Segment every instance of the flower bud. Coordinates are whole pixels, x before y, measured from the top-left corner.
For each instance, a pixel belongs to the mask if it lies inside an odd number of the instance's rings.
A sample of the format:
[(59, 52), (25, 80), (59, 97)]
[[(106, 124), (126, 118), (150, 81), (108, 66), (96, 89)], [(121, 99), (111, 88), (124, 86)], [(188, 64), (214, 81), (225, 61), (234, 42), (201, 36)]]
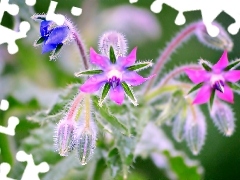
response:
[(183, 109), (175, 118), (173, 122), (173, 126), (172, 130), (173, 136), (177, 142), (183, 142), (181, 141), (185, 138), (184, 133), (185, 132), (184, 129), (186, 122), (186, 113)]
[(195, 33), (200, 42), (203, 43), (203, 44), (215, 49), (231, 51), (233, 47), (233, 42), (232, 40), (224, 28), (219, 24), (215, 22), (212, 24), (215, 25), (219, 30), (219, 34), (215, 37), (210, 36), (208, 33), (206, 28), (204, 24), (200, 23), (199, 24), (199, 28), (197, 28)]
[(201, 111), (196, 106), (192, 106), (189, 112), (190, 112), (188, 115), (185, 127), (185, 135), (186, 141), (190, 149), (194, 155), (197, 155), (200, 151), (203, 145), (205, 140), (206, 130), (206, 125), (204, 117)]
[(235, 126), (235, 120), (234, 115), (232, 109), (226, 104), (218, 101), (214, 101), (216, 102), (214, 103), (210, 114), (212, 118), (215, 125), (219, 130), (221, 132), (225, 135), (227, 136), (231, 136), (233, 134)]
[(92, 121), (90, 124), (90, 126), (86, 126), (83, 128), (80, 126), (76, 129), (75, 134), (75, 139), (74, 141), (76, 146), (78, 158), (79, 158), (80, 162), (82, 165), (86, 165), (92, 156), (94, 152), (96, 141), (96, 130)]
[(109, 57), (110, 46), (111, 47), (113, 47), (114, 52), (117, 59), (120, 56), (125, 56), (127, 51), (127, 41), (123, 35), (122, 34), (115, 31), (110, 31), (108, 32), (107, 32), (100, 37), (99, 44), (99, 49), (102, 54), (108, 57)]
[(69, 121), (66, 119), (62, 120), (61, 120), (57, 126), (55, 133), (54, 139), (56, 148), (56, 152), (57, 150), (61, 156), (68, 156), (68, 153), (72, 151), (74, 147), (73, 140), (75, 126), (75, 122)]

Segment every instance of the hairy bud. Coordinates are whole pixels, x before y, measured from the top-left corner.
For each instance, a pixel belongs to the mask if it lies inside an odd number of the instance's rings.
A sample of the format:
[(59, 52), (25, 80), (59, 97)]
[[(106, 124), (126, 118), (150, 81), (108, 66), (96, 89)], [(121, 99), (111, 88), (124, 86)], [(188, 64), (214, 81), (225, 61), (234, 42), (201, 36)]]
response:
[(188, 145), (190, 149), (194, 155), (197, 155), (200, 151), (201, 150), (205, 140), (206, 130), (206, 125), (204, 117), (201, 111), (196, 106), (192, 106), (188, 115), (185, 128), (185, 137)]
[(226, 104), (218, 101), (219, 102), (215, 102), (212, 108), (211, 113), (210, 113), (212, 118), (215, 125), (219, 130), (222, 133), (227, 136), (231, 136), (233, 134), (235, 126), (235, 120), (233, 112), (231, 108)]
[(86, 165), (87, 163), (91, 158), (94, 152), (94, 151), (96, 144), (96, 129), (92, 121), (89, 125), (82, 128), (82, 125), (78, 126), (80, 127), (76, 129), (75, 134), (75, 138), (74, 142), (76, 146), (77, 154), (79, 160), (82, 165)]
[(173, 126), (172, 130), (173, 136), (177, 142), (182, 142), (185, 137), (184, 132), (185, 132), (184, 130), (186, 122), (186, 111), (182, 110), (175, 118), (173, 122)]
[(231, 51), (233, 47), (233, 42), (232, 40), (224, 28), (219, 24), (215, 22), (213, 24), (219, 28), (219, 34), (215, 37), (210, 36), (207, 31), (206, 27), (203, 25), (199, 25), (199, 28), (196, 29), (195, 33), (200, 42), (203, 43), (203, 44), (215, 49)]
[(102, 54), (108, 57), (109, 57), (110, 46), (111, 48), (112, 46), (117, 59), (120, 56), (125, 56), (127, 52), (127, 41), (123, 35), (122, 34), (115, 31), (109, 31), (102, 35), (99, 40), (99, 49)]
[(58, 151), (61, 156), (68, 156), (68, 153), (72, 151), (74, 147), (73, 142), (73, 134), (75, 127), (75, 122), (69, 121), (65, 119), (61, 121), (60, 121), (58, 125), (57, 126), (55, 133), (54, 139), (56, 150), (57, 151)]

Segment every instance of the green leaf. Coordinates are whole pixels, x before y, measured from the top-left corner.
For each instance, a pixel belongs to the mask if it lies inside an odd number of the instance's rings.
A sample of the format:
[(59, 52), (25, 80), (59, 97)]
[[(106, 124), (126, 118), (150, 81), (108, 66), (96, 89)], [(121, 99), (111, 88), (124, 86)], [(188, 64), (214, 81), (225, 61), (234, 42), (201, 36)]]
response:
[(203, 62), (201, 64), (203, 68), (207, 71), (212, 71), (212, 69), (207, 63)]
[(111, 45), (110, 50), (110, 60), (112, 63), (113, 64), (117, 63), (116, 62), (116, 58), (113, 47)]
[[(117, 175), (121, 175), (124, 179), (127, 179), (129, 169), (133, 162), (133, 157), (134, 148), (136, 143), (134, 140), (134, 138), (127, 137), (120, 134), (115, 134), (115, 142), (116, 146), (109, 152), (108, 157), (107, 164), (110, 168), (111, 170), (111, 174), (113, 178), (117, 176)], [(122, 176), (121, 174), (122, 172)]]
[(62, 110), (67, 109), (67, 106), (77, 93), (78, 92), (79, 84), (72, 84), (67, 87), (59, 94), (59, 98), (56, 101), (50, 108), (36, 112), (33, 114), (28, 116), (27, 119), (30, 121), (36, 122), (42, 125), (46, 123), (53, 122), (58, 122), (64, 115), (65, 111)]
[(126, 68), (130, 71), (139, 71), (144, 69), (150, 66), (152, 66), (152, 62), (142, 62), (138, 63), (128, 67)]
[(126, 82), (123, 82), (121, 83), (124, 90), (126, 94), (130, 99), (132, 103), (136, 106), (138, 105), (137, 102), (137, 101), (132, 91)]
[(102, 104), (106, 97), (109, 91), (111, 86), (110, 87), (110, 83), (106, 83), (104, 86), (101, 96), (100, 100), (99, 101), (99, 106), (102, 107)]
[(172, 152), (168, 151), (163, 151), (163, 153), (166, 157), (168, 161), (170, 169), (176, 174), (178, 180), (187, 180), (185, 179), (197, 180), (202, 179), (201, 176), (198, 171), (198, 166), (196, 165), (188, 165), (185, 160), (183, 156), (182, 155), (178, 155), (176, 156), (172, 154), (169, 154)]
[(200, 83), (191, 88), (189, 92), (186, 94), (189, 94), (197, 90), (201, 87), (202, 87), (203, 83)]
[(238, 60), (237, 60), (230, 64), (225, 68), (224, 67), (224, 71), (227, 71), (233, 68), (239, 64), (240, 63), (240, 59)]
[(129, 135), (128, 130), (128, 128), (118, 120), (118, 118), (111, 114), (109, 111), (108, 107), (104, 104), (103, 103), (102, 107), (99, 107), (98, 102), (98, 98), (96, 96), (92, 96), (93, 103), (95, 110), (99, 113), (102, 118), (103, 119), (105, 120), (112, 125), (115, 129), (128, 136)]
[(214, 103), (215, 91), (217, 90), (212, 90), (212, 92), (210, 98), (210, 102), (209, 106), (210, 104), (210, 109), (212, 109), (213, 101)]
[(228, 86), (232, 88), (233, 90), (240, 91), (240, 85), (237, 83), (235, 83), (227, 82)]
[(83, 75), (91, 75), (100, 74), (104, 71), (100, 70), (86, 70), (88, 71), (84, 71), (76, 73), (75, 74), (76, 77), (79, 77)]

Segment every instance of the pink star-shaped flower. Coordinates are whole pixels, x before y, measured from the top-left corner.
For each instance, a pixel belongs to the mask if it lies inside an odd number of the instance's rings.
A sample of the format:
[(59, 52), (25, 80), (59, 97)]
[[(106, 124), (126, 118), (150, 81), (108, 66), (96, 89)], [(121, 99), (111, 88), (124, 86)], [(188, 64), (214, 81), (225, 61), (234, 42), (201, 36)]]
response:
[[(117, 58), (115, 63), (112, 63), (109, 57), (102, 55), (96, 53), (92, 47), (90, 50), (90, 62), (95, 65), (96, 65), (101, 69), (97, 71), (101, 72), (100, 73), (92, 76), (83, 84), (80, 87), (80, 91), (88, 93), (92, 93), (99, 90), (99, 89), (105, 85), (109, 85), (109, 91), (110, 99), (115, 102), (115, 103), (120, 105), (123, 103), (124, 99), (124, 93), (125, 95), (124, 89), (125, 91), (124, 86), (137, 86), (141, 84), (147, 80), (152, 77), (144, 78), (134, 71), (130, 70), (130, 67), (133, 67), (135, 63), (136, 59), (136, 54), (137, 48), (134, 48), (131, 52), (127, 57), (122, 57), (120, 56)], [(132, 98), (134, 104), (138, 104), (135, 101), (135, 97)], [(134, 96), (133, 94), (130, 96)]]
[(196, 84), (203, 83), (203, 84), (196, 96), (193, 102), (193, 104), (203, 104), (209, 101), (209, 100), (211, 96), (212, 92), (216, 90), (216, 93), (218, 97), (219, 98), (230, 103), (234, 103), (234, 97), (232, 89), (228, 86), (228, 82), (233, 83), (237, 82), (240, 78), (240, 70), (226, 70), (224, 69), (228, 66), (228, 62), (227, 51), (224, 51), (223, 55), (222, 56), (216, 64), (212, 66), (210, 70), (208, 71), (204, 69), (201, 70), (185, 69), (185, 72), (188, 76), (192, 82)]

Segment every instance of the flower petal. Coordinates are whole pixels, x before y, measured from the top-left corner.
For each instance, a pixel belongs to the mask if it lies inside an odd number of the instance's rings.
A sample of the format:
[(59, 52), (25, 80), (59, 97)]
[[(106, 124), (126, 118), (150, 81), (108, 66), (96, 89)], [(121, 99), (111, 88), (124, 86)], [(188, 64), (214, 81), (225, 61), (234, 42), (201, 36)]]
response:
[(227, 68), (228, 62), (227, 51), (225, 50), (218, 62), (213, 66), (213, 70), (223, 70), (226, 66)]
[(185, 72), (188, 76), (191, 81), (196, 84), (200, 83), (204, 81), (208, 78), (208, 73), (204, 70), (187, 69), (184, 70)]
[(46, 44), (44, 43), (42, 47), (42, 53), (46, 53), (54, 50), (55, 48), (56, 50), (57, 44)]
[(84, 84), (80, 86), (80, 90), (83, 92), (90, 93), (92, 93), (100, 89), (101, 86), (105, 83), (106, 83), (106, 76), (104, 75), (95, 75), (91, 77), (84, 83)]
[(124, 81), (128, 84), (132, 86), (137, 86), (141, 84), (147, 80), (153, 77), (154, 76), (151, 76), (147, 78), (145, 78), (136, 73), (137, 72), (131, 71), (133, 72), (128, 72), (124, 73), (122, 77), (122, 81)]
[(90, 61), (91, 63), (100, 67), (103, 69), (109, 66), (110, 64), (110, 59), (108, 57), (100, 55), (101, 54), (97, 54), (93, 48), (90, 48)]
[(225, 84), (224, 89), (224, 93), (222, 93), (218, 91), (215, 92), (217, 92), (217, 96), (221, 99), (230, 103), (233, 103), (234, 101), (234, 97), (233, 92), (231, 88)]
[(53, 21), (42, 21), (40, 27), (40, 33), (42, 37), (48, 35), (49, 33), (48, 27), (49, 27), (52, 22)]
[(193, 104), (203, 104), (207, 102), (210, 98), (212, 91), (211, 87), (208, 85), (203, 85), (197, 94), (193, 102)]
[(118, 85), (117, 87), (113, 89), (112, 87), (110, 90), (110, 99), (119, 105), (121, 105), (123, 103), (124, 99), (124, 91), (121, 85)]
[(117, 61), (117, 63), (119, 63), (122, 67), (126, 67), (130, 66), (134, 64), (136, 60), (136, 55), (137, 47), (135, 47), (127, 57), (119, 57)]
[(70, 31), (68, 27), (66, 26), (61, 26), (57, 27), (53, 29), (45, 43), (46, 44), (52, 44), (56, 45), (62, 43), (67, 37)]
[(231, 82), (236, 82), (240, 80), (240, 70), (231, 70), (227, 72), (226, 72), (224, 76), (225, 80)]

